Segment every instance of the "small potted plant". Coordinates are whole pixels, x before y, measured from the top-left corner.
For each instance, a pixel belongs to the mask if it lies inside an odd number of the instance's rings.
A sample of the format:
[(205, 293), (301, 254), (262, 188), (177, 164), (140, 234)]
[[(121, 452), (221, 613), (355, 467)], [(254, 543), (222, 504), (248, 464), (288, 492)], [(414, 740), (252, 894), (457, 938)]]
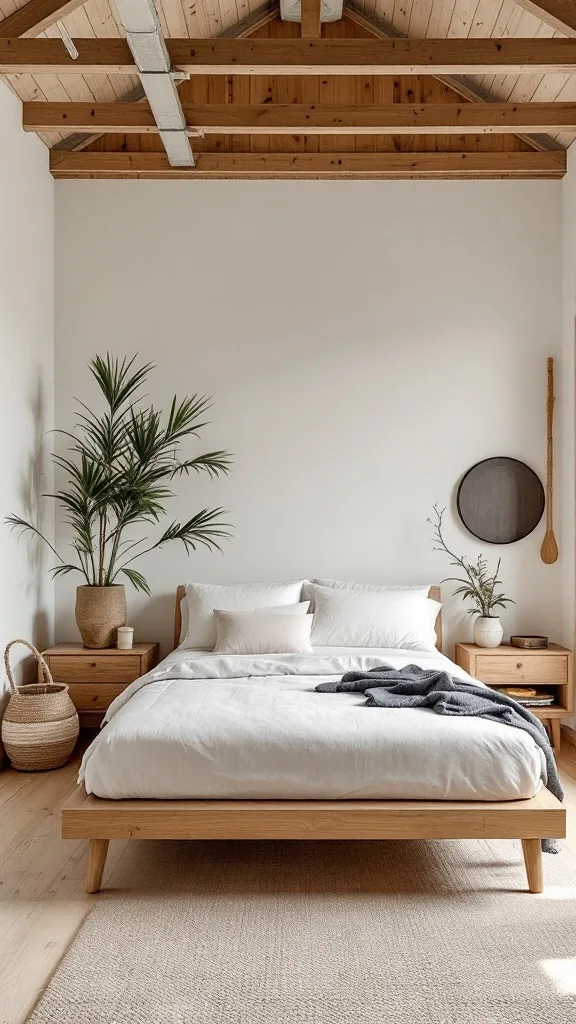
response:
[(468, 613), (476, 616), (474, 627), (474, 641), (479, 647), (492, 648), (499, 646), (502, 641), (503, 629), (499, 616), (493, 612), (497, 608), (505, 608), (506, 604), (515, 602), (496, 589), (502, 583), (498, 577), (501, 562), (499, 558), (494, 574), (490, 573), (486, 559), (479, 553), (476, 563), (467, 562), (464, 557), (458, 557), (447, 546), (443, 538), (442, 526), (445, 509), (440, 510), (434, 504), (435, 522), (430, 517), (427, 521), (434, 527), (434, 550), (441, 551), (449, 556), (451, 564), (463, 572), (465, 577), (447, 577), (441, 583), (453, 581), (461, 585), (454, 590), (454, 595), (461, 594), (463, 601), (470, 599), (476, 607), (469, 609)]
[(103, 410), (96, 413), (80, 401), (73, 432), (56, 431), (70, 442), (65, 454), (52, 456), (54, 464), (66, 476), (66, 486), (47, 496), (55, 500), (71, 533), (72, 561), (66, 561), (32, 523), (12, 514), (5, 520), (13, 527), (38, 534), (58, 558), (58, 564), (51, 570), (54, 578), (78, 571), (85, 581), (76, 590), (76, 620), (85, 648), (106, 648), (115, 644), (117, 628), (126, 624), (125, 578), (136, 590), (151, 594), (146, 578), (132, 565), (136, 559), (173, 541), (181, 541), (187, 552), (201, 545), (210, 549), (219, 549), (219, 540), (229, 536), (222, 508), (203, 509), (182, 522), (172, 521), (149, 541), (147, 534), (168, 514), (166, 504), (175, 495), (170, 485), (174, 479), (191, 472), (206, 472), (212, 479), (230, 470), (230, 453), (218, 450), (190, 458), (181, 457), (182, 442), (197, 437), (211, 403), (207, 396), (195, 395), (178, 400), (174, 396), (167, 417), (150, 405), (142, 404), (141, 390), (155, 364), (135, 365), (136, 357), (120, 359), (109, 354), (95, 357), (88, 363), (103, 401)]

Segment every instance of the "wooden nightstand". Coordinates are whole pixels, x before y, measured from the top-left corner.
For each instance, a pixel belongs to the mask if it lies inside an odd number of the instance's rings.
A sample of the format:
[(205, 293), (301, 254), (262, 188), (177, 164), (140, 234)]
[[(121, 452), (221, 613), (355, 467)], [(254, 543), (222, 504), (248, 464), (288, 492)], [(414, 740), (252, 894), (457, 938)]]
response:
[(559, 752), (561, 744), (561, 719), (572, 714), (574, 706), (573, 654), (570, 650), (552, 643), (546, 649), (527, 650), (504, 644), (496, 648), (482, 648), (472, 644), (456, 643), (455, 662), (471, 675), (492, 687), (517, 684), (531, 686), (553, 692), (555, 696), (553, 705), (529, 708), (537, 717), (549, 725), (555, 751)]
[[(120, 650), (113, 648), (94, 650), (85, 648), (79, 643), (60, 643), (42, 653), (56, 682), (68, 684), (70, 696), (78, 711), (81, 727), (98, 727), (109, 705), (130, 683), (155, 667), (158, 661), (159, 647), (158, 643), (136, 643), (131, 650)], [(39, 678), (42, 673), (39, 665)]]

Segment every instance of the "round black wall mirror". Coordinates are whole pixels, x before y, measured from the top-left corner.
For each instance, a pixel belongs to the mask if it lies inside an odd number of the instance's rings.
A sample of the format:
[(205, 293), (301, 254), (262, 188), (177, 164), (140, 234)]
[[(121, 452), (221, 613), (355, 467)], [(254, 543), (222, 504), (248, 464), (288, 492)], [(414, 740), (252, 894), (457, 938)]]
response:
[(545, 504), (544, 489), (538, 476), (528, 465), (516, 459), (507, 457), (495, 457), (481, 461), (471, 467), (463, 477), (457, 492), (457, 509), (463, 524), (478, 539), (495, 544), (509, 544), (522, 539), (533, 531), (541, 519)]

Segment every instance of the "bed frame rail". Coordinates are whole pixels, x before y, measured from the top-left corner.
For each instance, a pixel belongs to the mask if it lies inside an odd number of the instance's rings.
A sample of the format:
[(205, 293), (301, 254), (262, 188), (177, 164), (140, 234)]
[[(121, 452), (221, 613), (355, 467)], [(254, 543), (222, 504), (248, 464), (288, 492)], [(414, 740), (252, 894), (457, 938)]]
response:
[(542, 892), (542, 862), (540, 844), (541, 838), (560, 838), (566, 835), (566, 811), (560, 802), (543, 788), (533, 799), (493, 803), (429, 801), (362, 801), (222, 800), (108, 800), (85, 794), (83, 787), (62, 810), (62, 836), (69, 839), (89, 838), (90, 846), (87, 892), (99, 892), (109, 839), (266, 839), (329, 840), (444, 839), (505, 838), (522, 840), (530, 892)]

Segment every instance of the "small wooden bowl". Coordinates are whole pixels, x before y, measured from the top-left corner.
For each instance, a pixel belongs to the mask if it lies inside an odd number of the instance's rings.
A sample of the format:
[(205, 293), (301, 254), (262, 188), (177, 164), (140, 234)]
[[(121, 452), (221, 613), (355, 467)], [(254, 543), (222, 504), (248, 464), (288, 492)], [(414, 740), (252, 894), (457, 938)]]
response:
[(510, 637), (510, 642), (512, 646), (524, 649), (544, 649), (548, 647), (548, 638), (545, 636), (524, 636), (516, 635)]

